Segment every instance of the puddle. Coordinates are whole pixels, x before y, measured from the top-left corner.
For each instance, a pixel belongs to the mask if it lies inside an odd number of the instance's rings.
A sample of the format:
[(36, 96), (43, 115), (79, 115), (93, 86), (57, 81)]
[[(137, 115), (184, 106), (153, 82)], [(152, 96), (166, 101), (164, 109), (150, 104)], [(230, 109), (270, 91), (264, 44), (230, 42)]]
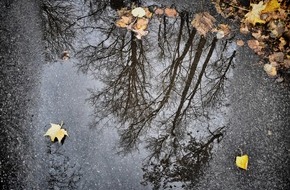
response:
[[(47, 59), (52, 60), (44, 66), (42, 81), (42, 103), (40, 118), (44, 132), (50, 122), (64, 122), (69, 135), (62, 145), (50, 143), (47, 138), (44, 158), (49, 172), (47, 186), (52, 189), (138, 189), (193, 188), (201, 176), (211, 156), (214, 145), (222, 140), (227, 124), (226, 115), (229, 111), (228, 92), (229, 79), (232, 74), (231, 68), (234, 62), (235, 48), (230, 40), (218, 40), (213, 36), (201, 37), (190, 24), (194, 12), (180, 8), (178, 18), (152, 17), (148, 28), (149, 34), (141, 40), (136, 39), (135, 34), (125, 29), (118, 28), (114, 23), (117, 17), (116, 9), (128, 3), (115, 4), (105, 1), (95, 3), (88, 1), (84, 4), (72, 1), (63, 3), (59, 1), (46, 1), (43, 11), (47, 26), (45, 33)], [(61, 60), (60, 54), (65, 50), (70, 52), (70, 60)], [(147, 2), (145, 6), (162, 6), (153, 1), (151, 5)]]

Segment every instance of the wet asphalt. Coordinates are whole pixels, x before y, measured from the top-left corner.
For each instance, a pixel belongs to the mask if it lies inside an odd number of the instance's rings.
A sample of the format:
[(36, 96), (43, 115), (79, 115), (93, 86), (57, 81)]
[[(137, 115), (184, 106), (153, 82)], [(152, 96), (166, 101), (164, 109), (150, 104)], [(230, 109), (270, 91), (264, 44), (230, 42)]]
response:
[[(135, 151), (125, 156), (117, 153), (116, 146), (119, 137), (116, 130), (108, 128), (104, 122), (101, 129), (91, 128), (90, 123), (93, 111), (86, 101), (89, 96), (88, 88), (97, 88), (98, 84), (88, 75), (83, 74), (75, 67), (77, 60), (73, 58), (66, 61), (60, 59), (50, 62), (45, 59), (45, 48), (43, 44), (43, 27), (41, 9), (39, 2), (33, 0), (0, 2), (0, 108), (0, 136), (1, 144), (0, 167), (1, 171), (0, 176), (1, 189), (149, 189), (153, 186), (144, 186), (140, 184), (143, 174), (141, 168), (142, 162), (147, 155), (145, 150)], [(284, 83), (278, 83), (266, 76), (258, 62), (258, 58), (246, 47), (237, 47), (237, 52), (229, 80), (229, 84), (225, 90), (228, 95), (228, 100), (226, 116), (227, 123), (223, 138), (220, 142), (215, 144), (211, 158), (204, 168), (204, 174), (198, 178), (198, 182), (193, 189), (205, 190), (210, 189), (276, 189), (287, 190), (290, 186), (290, 145), (289, 134), (290, 94), (288, 85)], [(63, 144), (53, 143), (43, 136), (50, 123), (60, 123), (61, 121), (65, 123), (64, 127), (69, 133)], [(234, 165), (236, 156), (240, 154), (240, 149), (249, 156), (249, 165), (247, 171), (241, 170)], [(172, 189), (184, 189), (180, 184)]]

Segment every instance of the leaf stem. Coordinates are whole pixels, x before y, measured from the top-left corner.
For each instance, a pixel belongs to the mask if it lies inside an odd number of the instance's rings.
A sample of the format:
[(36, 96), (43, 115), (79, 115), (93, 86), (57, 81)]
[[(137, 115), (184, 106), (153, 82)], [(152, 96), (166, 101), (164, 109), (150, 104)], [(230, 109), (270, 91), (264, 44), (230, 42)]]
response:
[(224, 3), (235, 8), (237, 8), (241, 10), (248, 11), (249, 13), (250, 10), (240, 7), (237, 6), (227, 2), (222, 2)]
[(241, 148), (239, 148), (239, 149), (242, 157), (243, 153), (243, 152)]

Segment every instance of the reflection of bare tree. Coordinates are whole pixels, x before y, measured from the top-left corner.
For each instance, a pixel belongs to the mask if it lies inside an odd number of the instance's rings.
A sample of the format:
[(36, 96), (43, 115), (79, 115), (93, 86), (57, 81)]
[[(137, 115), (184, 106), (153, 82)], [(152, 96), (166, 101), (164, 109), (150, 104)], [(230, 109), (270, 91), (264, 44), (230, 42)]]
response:
[[(137, 40), (132, 32), (117, 28), (114, 24), (114, 11), (106, 4), (96, 5), (87, 1), (90, 10), (88, 15), (79, 19), (84, 19), (90, 25), (83, 25), (76, 23), (83, 31), (88, 33), (86, 44), (76, 53), (81, 62), (77, 64), (80, 71), (91, 74), (102, 83), (102, 88), (95, 90), (90, 90), (91, 94), (89, 101), (94, 107), (95, 124), (104, 119), (111, 119), (117, 121), (120, 134), (120, 149), (125, 153), (130, 151), (137, 145), (139, 140), (143, 138), (147, 143), (147, 147), (151, 154), (148, 158), (147, 163), (143, 165), (144, 173), (144, 180), (154, 184), (155, 188), (179, 181), (193, 185), (196, 179), (195, 174), (201, 173), (201, 165), (208, 161), (214, 140), (219, 140), (222, 135), (221, 130), (217, 130), (208, 137), (201, 140), (196, 139), (192, 133), (196, 124), (201, 120), (207, 124), (205, 120), (204, 111), (213, 101), (217, 102), (220, 94), (223, 90), (226, 78), (235, 53), (228, 57), (224, 54), (227, 44), (219, 51), (216, 47), (220, 45), (216, 38), (209, 37), (205, 38), (196, 34), (196, 30), (190, 27), (190, 14), (184, 10), (178, 18), (156, 17), (151, 20), (149, 35), (141, 40)], [(92, 43), (92, 36), (99, 36)]]
[(43, 12), (42, 13), (44, 20), (44, 25), (45, 29), (44, 31), (44, 35), (46, 46), (46, 56), (51, 59), (53, 57), (60, 54), (63, 50), (73, 49), (72, 42), (75, 35), (75, 31), (72, 27), (75, 19), (75, 15), (73, 7), (70, 3), (57, 0), (45, 0), (42, 4), (42, 8)]
[(144, 162), (142, 169), (144, 172), (143, 176), (144, 180), (143, 184), (145, 185), (149, 182), (153, 185), (153, 189), (159, 189), (160, 187), (163, 189), (170, 187), (176, 182), (183, 182), (183, 187), (185, 188), (192, 189), (198, 180), (199, 177), (202, 176), (202, 169), (211, 157), (211, 152), (215, 139), (218, 143), (223, 137), (222, 130), (224, 128), (220, 128), (213, 133), (209, 136), (202, 140), (198, 140), (193, 136), (189, 133), (187, 134), (188, 140), (186, 141), (181, 141), (176, 138), (169, 135), (164, 135), (156, 138), (152, 138), (148, 139), (148, 145), (147, 147), (152, 153), (145, 164)]

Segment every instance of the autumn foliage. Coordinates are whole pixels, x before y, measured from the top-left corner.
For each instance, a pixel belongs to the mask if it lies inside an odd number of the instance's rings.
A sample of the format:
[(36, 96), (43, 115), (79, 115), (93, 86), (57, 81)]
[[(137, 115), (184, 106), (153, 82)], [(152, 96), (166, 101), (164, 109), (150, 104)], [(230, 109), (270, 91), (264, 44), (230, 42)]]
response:
[[(278, 76), (279, 70), (286, 70), (290, 69), (290, 50), (289, 46), (290, 38), (290, 19), (289, 15), (290, 7), (286, 0), (263, 0), (265, 1), (257, 0), (251, 1), (249, 8), (235, 0), (230, 2), (223, 0), (215, 0), (214, 3), (217, 10), (220, 14), (227, 18), (236, 20), (236, 21), (240, 22), (240, 32), (244, 34), (252, 34), (253, 39), (247, 41), (247, 45), (257, 54), (261, 56), (265, 71), (270, 77), (274, 77)], [(242, 41), (238, 41), (238, 45), (242, 45)]]

